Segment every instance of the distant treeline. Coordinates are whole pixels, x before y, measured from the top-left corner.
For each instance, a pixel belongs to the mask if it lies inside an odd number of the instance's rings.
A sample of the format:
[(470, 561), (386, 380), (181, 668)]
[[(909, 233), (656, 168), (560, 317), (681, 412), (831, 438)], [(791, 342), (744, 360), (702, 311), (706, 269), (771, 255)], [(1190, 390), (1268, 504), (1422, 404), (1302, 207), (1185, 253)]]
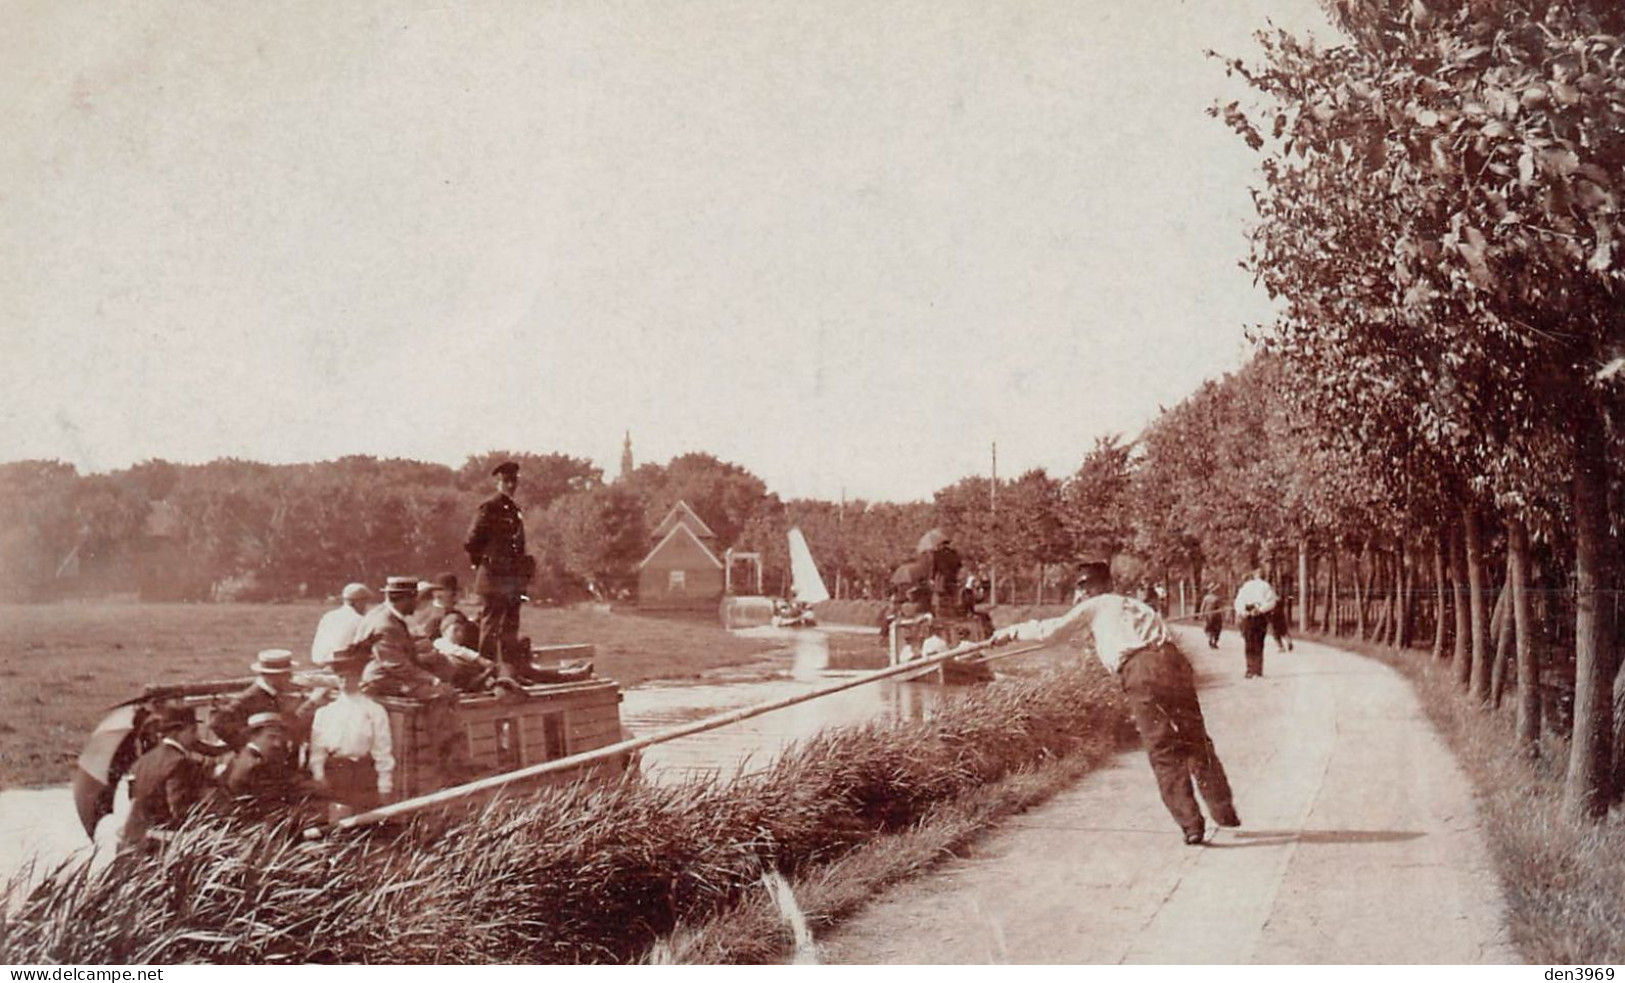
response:
[(786, 534), (791, 525), (803, 528), (830, 589), (841, 597), (883, 597), (893, 570), (914, 553), (922, 534), (939, 525), (950, 533), (970, 568), (980, 567), (997, 581), (1000, 599), (1026, 602), (1063, 599), (1071, 566), (1080, 552), (1117, 556), (1119, 572), (1132, 579), (1164, 577), (1169, 553), (1147, 538), (1162, 521), (1134, 506), (1152, 499), (1135, 488), (1144, 463), (1118, 438), (1107, 438), (1086, 454), (1077, 473), (1061, 480), (1036, 469), (992, 488), (987, 477), (970, 477), (937, 491), (932, 502), (783, 501), (746, 469), (703, 453), (684, 454), (664, 464), (643, 464), (621, 479), (609, 480), (589, 461), (564, 455), (496, 451), (470, 456), (461, 467), (361, 456), (311, 464), (271, 465), (228, 458), (194, 466), (154, 460), (108, 474), (80, 474), (73, 466), (51, 460), (0, 464), (0, 597), (13, 601), (133, 593), (152, 600), (269, 600), (331, 596), (349, 580), (378, 584), (388, 575), (467, 571), (461, 545), (476, 504), (492, 492), (489, 469), (506, 457), (522, 464), (519, 500), (542, 571), (533, 595), (563, 601), (587, 596), (595, 588), (612, 597), (635, 589), (637, 566), (652, 545), (649, 534), (676, 501), (687, 501), (716, 534), (717, 553), (730, 546), (762, 553), (766, 591), (783, 594), (789, 586)]

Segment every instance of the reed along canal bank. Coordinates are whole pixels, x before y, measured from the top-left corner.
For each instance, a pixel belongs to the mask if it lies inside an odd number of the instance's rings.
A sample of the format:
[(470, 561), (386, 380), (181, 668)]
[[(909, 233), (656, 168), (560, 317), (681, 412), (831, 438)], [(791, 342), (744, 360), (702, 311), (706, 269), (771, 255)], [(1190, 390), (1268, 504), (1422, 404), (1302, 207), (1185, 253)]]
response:
[[(839, 879), (837, 862), (888, 838), (913, 835), (991, 787), (1061, 759), (1083, 770), (1122, 747), (1127, 718), (1116, 686), (1103, 670), (1086, 666), (1024, 675), (946, 697), (922, 719), (881, 720), (824, 729), (756, 769), (731, 780), (713, 777), (549, 790), (470, 814), (307, 844), (289, 827), (244, 827), (199, 818), (160, 855), (123, 855), (97, 869), (49, 873), (23, 898), (6, 899), (13, 912), (0, 926), (0, 961), (27, 964), (49, 962), (638, 962), (680, 925), (695, 925), (757, 898), (769, 871), (794, 881), (824, 873)], [(1028, 803), (1018, 794), (977, 811), (985, 822)], [(877, 885), (920, 869), (917, 857)], [(943, 849), (962, 842), (976, 830), (957, 828)]]

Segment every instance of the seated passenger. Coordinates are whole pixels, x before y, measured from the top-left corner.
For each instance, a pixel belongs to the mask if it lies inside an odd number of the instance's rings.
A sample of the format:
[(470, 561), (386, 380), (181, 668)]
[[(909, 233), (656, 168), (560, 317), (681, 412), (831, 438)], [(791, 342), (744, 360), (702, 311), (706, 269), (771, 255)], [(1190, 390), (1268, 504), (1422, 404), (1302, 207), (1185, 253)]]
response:
[(233, 751), (240, 750), (249, 740), (248, 719), (256, 714), (269, 712), (282, 714), (287, 720), (291, 747), (296, 751), (297, 745), (303, 741), (316, 705), (315, 700), (298, 689), (291, 678), (294, 664), (291, 650), (272, 649), (260, 652), (251, 668), (257, 677), (254, 683), (226, 700), (211, 713), (209, 725), (215, 736)]
[(325, 665), (337, 650), (347, 647), (352, 641), (356, 625), (362, 620), (370, 605), (373, 594), (364, 584), (352, 583), (343, 588), (340, 605), (324, 614), (318, 623), (311, 649), (311, 660), (314, 665)]
[(139, 757), (131, 770), (131, 810), (121, 837), (121, 849), (151, 850), (167, 839), (201, 798), (206, 787), (203, 767), (190, 751), (198, 735), (198, 721), (193, 710), (183, 707), (165, 707), (158, 716), (162, 740)]
[(462, 613), (453, 611), (440, 620), (440, 632), (431, 645), (437, 658), (431, 665), (431, 669), (436, 675), (465, 692), (480, 692), (489, 689), (498, 672), (495, 664), (485, 659), (468, 642), (477, 640), (477, 628)]
[(433, 583), (432, 595), (427, 601), (420, 595), (413, 628), (416, 633), (432, 642), (440, 636), (443, 619), (453, 615), (462, 616), (456, 605), (460, 594), (460, 584), (455, 574), (447, 572), (436, 577)]
[(372, 659), (366, 666), (361, 679), (361, 690), (371, 697), (391, 696), (420, 701), (425, 704), (424, 721), (431, 733), (437, 735), (436, 748), (440, 769), (452, 780), (472, 772), (455, 689), (418, 664), (417, 641), (411, 633), (407, 621), (415, 609), (417, 582), (410, 577), (389, 577), (384, 590), (384, 603), (373, 609), (357, 627), (357, 643), (371, 652)]
[(233, 807), (256, 812), (268, 808), (287, 807), (306, 800), (312, 791), (294, 764), (295, 752), (290, 736), (290, 724), (277, 712), (262, 712), (252, 715), (248, 722), (249, 739), (228, 761), (222, 781), (222, 789)]

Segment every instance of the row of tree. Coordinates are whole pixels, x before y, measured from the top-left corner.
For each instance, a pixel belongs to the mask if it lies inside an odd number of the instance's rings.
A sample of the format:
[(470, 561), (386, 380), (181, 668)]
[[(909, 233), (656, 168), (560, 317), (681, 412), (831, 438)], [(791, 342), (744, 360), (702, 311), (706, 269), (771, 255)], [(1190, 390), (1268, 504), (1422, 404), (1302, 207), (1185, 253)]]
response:
[[(1539, 736), (1544, 672), (1571, 665), (1573, 717), (1564, 803), (1569, 816), (1599, 818), (1616, 799), (1625, 743), (1615, 725), (1620, 376), (1625, 347), (1620, 298), (1625, 177), (1625, 9), (1609, 0), (1329, 0), (1325, 5), (1344, 37), (1327, 47), (1276, 30), (1259, 36), (1266, 52), (1260, 64), (1227, 63), (1257, 94), (1253, 103), (1214, 109), (1262, 158), (1249, 266), (1282, 305), (1282, 317), (1259, 335), (1280, 388), (1287, 426), (1263, 416), (1265, 432), (1286, 433), (1297, 468), (1254, 502), (1270, 527), (1329, 548), (1364, 549), (1398, 584), (1430, 584), (1439, 589), (1435, 649), (1454, 661), (1469, 698), (1493, 705), (1498, 673), (1517, 682), (1518, 741), (1529, 750)], [(1496, 577), (1508, 584), (1496, 639)]]

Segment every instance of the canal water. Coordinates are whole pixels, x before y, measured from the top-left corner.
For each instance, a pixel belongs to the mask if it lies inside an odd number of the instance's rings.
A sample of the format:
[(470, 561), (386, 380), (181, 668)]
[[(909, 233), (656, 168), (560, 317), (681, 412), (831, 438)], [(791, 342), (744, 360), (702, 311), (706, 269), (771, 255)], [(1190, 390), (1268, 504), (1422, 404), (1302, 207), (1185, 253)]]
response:
[[(943, 688), (932, 683), (879, 681), (778, 710), (715, 730), (648, 747), (642, 753), (642, 772), (653, 781), (678, 781), (701, 775), (728, 777), (764, 767), (789, 745), (813, 736), (825, 728), (846, 726), (876, 719), (921, 720), (939, 697)], [(775, 677), (748, 683), (699, 683), (691, 685), (653, 685), (625, 691), (622, 707), (623, 722), (635, 735), (642, 736), (712, 715), (756, 704), (808, 693), (856, 674), (828, 671), (830, 636), (826, 630), (747, 629), (739, 634), (784, 638), (786, 646), (773, 656)]]
[[(642, 752), (641, 771), (652, 782), (679, 782), (704, 775), (725, 778), (763, 768), (788, 746), (833, 726), (845, 726), (875, 719), (921, 719), (943, 692), (936, 684), (879, 681), (762, 715), (720, 729), (649, 747)], [(782, 640), (784, 644), (769, 654), (761, 672), (747, 679), (651, 684), (623, 691), (622, 722), (634, 735), (641, 736), (723, 712), (804, 693), (854, 675), (827, 670), (831, 639), (827, 630), (758, 628), (740, 634)], [(91, 848), (79, 823), (68, 786), (0, 791), (0, 883), (33, 863), (38, 873)], [(110, 857), (129, 807), (121, 793), (114, 815), (102, 821), (97, 831), (97, 854)]]

